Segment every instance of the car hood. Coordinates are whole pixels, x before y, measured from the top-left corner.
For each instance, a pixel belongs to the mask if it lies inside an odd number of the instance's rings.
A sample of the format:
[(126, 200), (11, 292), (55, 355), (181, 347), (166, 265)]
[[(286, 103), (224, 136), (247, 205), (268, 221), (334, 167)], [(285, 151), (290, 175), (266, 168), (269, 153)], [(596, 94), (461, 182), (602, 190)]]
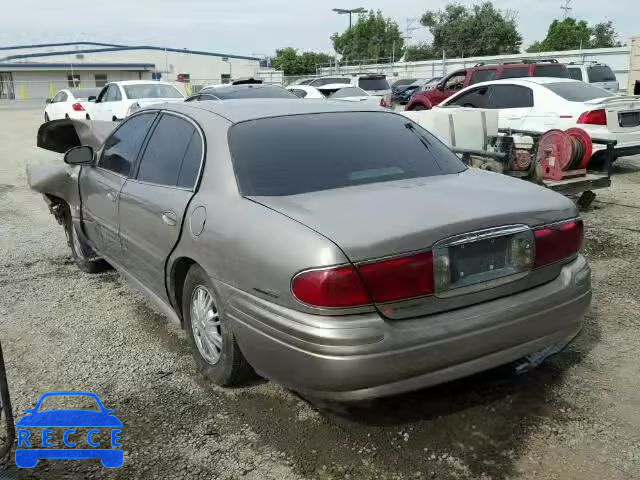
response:
[(283, 214), (322, 234), (338, 245), (353, 262), (428, 248), (441, 239), (458, 234), (491, 227), (516, 224), (536, 226), (576, 217), (577, 210), (573, 202), (557, 193), (526, 181), (477, 169), (468, 169), (462, 173), (364, 185), (281, 197), (250, 197), (251, 199)]
[(21, 427), (121, 427), (123, 424), (116, 416), (96, 411), (73, 409), (60, 409), (40, 412), (25, 415), (17, 422), (16, 426)]
[(87, 120), (61, 119), (48, 122), (41, 125), (38, 130), (37, 137), (37, 146), (41, 148), (59, 153), (64, 153), (71, 148), (82, 145), (87, 145), (97, 149), (118, 124), (114, 122)]

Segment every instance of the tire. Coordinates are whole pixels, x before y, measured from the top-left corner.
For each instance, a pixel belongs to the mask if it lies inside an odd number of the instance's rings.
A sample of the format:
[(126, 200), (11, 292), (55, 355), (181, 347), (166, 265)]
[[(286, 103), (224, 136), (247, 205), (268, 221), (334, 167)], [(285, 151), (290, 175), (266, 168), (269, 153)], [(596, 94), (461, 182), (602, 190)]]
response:
[[(242, 385), (252, 376), (252, 370), (242, 353), (226, 319), (219, 296), (213, 287), (209, 278), (202, 268), (197, 265), (193, 265), (188, 272), (184, 282), (182, 304), (184, 324), (198, 369), (207, 379), (219, 386), (228, 387)], [(210, 305), (205, 312), (198, 313), (197, 303)], [(204, 333), (203, 319), (206, 319), (208, 333)]]
[(69, 247), (71, 251), (74, 262), (79, 269), (86, 273), (99, 273), (104, 271), (110, 269), (110, 265), (104, 260), (97, 256), (94, 250), (82, 240), (78, 233), (76, 228), (73, 224), (69, 208), (67, 205), (65, 219), (65, 231)]
[(44, 117), (45, 123), (50, 121), (50, 117), (49, 117), (48, 113), (45, 112), (45, 113)]

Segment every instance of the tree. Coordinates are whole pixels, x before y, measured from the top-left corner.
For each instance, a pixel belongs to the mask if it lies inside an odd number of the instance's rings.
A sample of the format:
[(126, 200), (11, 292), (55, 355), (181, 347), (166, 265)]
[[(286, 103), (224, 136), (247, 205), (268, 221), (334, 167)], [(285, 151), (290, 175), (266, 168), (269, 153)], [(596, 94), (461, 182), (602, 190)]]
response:
[(469, 8), (456, 3), (447, 4), (444, 10), (425, 12), (421, 18), (421, 24), (429, 29), (433, 37), (432, 47), (433, 51), (445, 51), (446, 55), (451, 57), (456, 56), (465, 57), (519, 53), (522, 40), (521, 36), (517, 29), (516, 20), (512, 12), (503, 12), (495, 8), (490, 1)]
[(287, 47), (282, 49), (276, 50), (276, 56), (271, 59), (271, 65), (275, 68), (284, 71), (284, 75), (310, 75), (315, 74), (318, 66), (327, 66), (333, 57), (324, 53), (306, 52), (299, 54), (297, 49), (291, 47)]
[(623, 45), (618, 39), (618, 35), (613, 26), (611, 21), (597, 23), (592, 29), (591, 36), (591, 48), (600, 48), (619, 47)]
[(404, 61), (410, 61), (431, 60), (441, 58), (442, 53), (435, 50), (427, 43), (423, 42), (416, 45), (406, 47), (404, 57)]
[(586, 21), (569, 17), (562, 20), (557, 19), (552, 22), (548, 29), (547, 35), (544, 40), (534, 42), (527, 50), (527, 52), (554, 51), (572, 50), (576, 49), (601, 48), (621, 46), (621, 43), (617, 39), (617, 34), (611, 21), (599, 23), (592, 27), (589, 26)]
[(404, 39), (397, 23), (390, 19), (384, 17), (380, 11), (375, 12), (372, 10), (358, 16), (356, 23), (349, 29), (342, 34), (334, 33), (331, 37), (334, 49), (349, 62), (361, 60), (384, 63), (388, 63), (393, 59), (400, 59), (404, 52)]

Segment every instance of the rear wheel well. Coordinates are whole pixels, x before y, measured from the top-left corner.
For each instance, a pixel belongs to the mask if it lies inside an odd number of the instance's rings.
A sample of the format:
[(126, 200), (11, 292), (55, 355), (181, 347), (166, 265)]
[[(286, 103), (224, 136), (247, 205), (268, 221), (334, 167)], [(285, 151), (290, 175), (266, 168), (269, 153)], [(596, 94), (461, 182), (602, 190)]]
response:
[(170, 276), (171, 282), (171, 286), (170, 284), (175, 309), (178, 313), (183, 322), (182, 307), (182, 298), (185, 279), (190, 268), (197, 263), (189, 257), (180, 257), (174, 262)]

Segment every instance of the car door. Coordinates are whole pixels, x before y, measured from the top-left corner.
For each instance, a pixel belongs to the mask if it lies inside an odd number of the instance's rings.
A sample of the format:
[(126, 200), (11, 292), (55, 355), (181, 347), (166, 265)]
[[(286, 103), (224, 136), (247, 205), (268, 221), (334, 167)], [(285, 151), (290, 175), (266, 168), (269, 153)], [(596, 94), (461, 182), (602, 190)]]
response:
[(131, 118), (119, 126), (106, 140), (103, 146), (97, 153), (97, 161), (95, 165), (82, 168), (80, 175), (79, 182), (82, 205), (83, 222), (85, 233), (100, 253), (112, 261), (119, 262), (120, 258), (120, 248), (118, 220), (119, 198), (120, 192), (135, 163), (143, 143), (156, 115), (156, 112), (145, 112)]
[(184, 214), (195, 189), (203, 160), (204, 144), (203, 135), (195, 123), (186, 117), (173, 113), (163, 112), (158, 119), (141, 156), (136, 174), (124, 184), (120, 197), (120, 238), (125, 269), (154, 293), (166, 300), (165, 281), (165, 261), (178, 241), (182, 228)]
[(499, 128), (506, 128), (519, 129), (526, 120), (527, 116), (531, 113), (534, 103), (532, 89), (521, 85), (507, 84), (494, 84), (489, 86), (489, 90), (486, 102), (484, 107), (490, 109), (499, 109)]
[(113, 84), (108, 84), (99, 95), (96, 100), (95, 104), (94, 119), (99, 120), (109, 121), (113, 120), (114, 115), (113, 111), (114, 103), (119, 93), (117, 85)]
[(467, 74), (467, 70), (463, 70), (454, 73), (447, 77), (440, 83), (439, 83), (437, 88), (430, 92), (431, 99), (433, 100), (433, 105), (437, 105), (447, 98), (448, 98), (464, 88)]

